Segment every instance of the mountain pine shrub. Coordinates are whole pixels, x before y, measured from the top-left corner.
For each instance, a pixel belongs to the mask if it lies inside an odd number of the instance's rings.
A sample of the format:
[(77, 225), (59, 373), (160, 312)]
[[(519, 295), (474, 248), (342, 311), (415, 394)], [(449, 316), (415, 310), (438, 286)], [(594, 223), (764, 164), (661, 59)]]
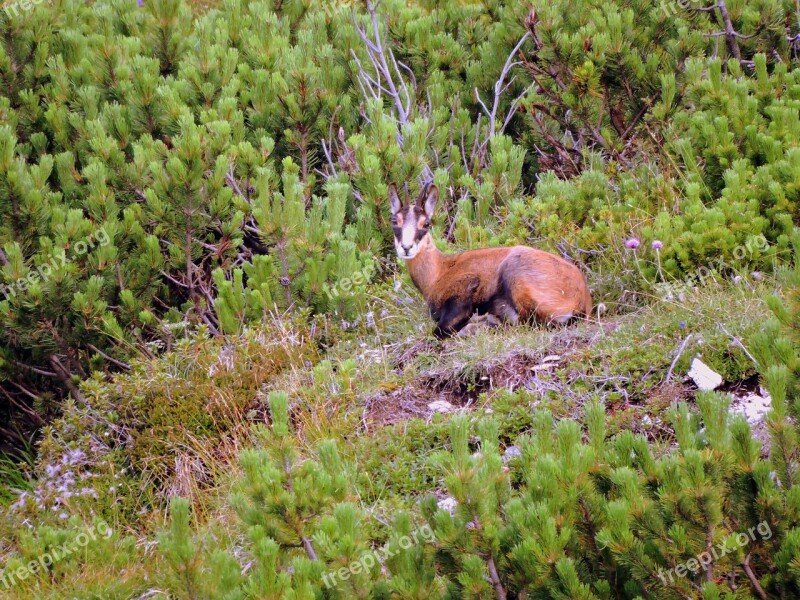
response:
[[(582, 264), (598, 299), (614, 304), (625, 291), (651, 293), (656, 283), (682, 279), (698, 268), (717, 265), (724, 276), (770, 269), (787, 260), (796, 213), (796, 6), (775, 0), (727, 1), (706, 12), (642, 2), (413, 3), (385, 0), (372, 18), (369, 4), (225, 0), (196, 19), (182, 0), (131, 2), (62, 0), (15, 13), (0, 11), (0, 302), (0, 449), (7, 449), (57, 417), (67, 394), (88, 421), (92, 404), (108, 406), (108, 423), (66, 422), (63, 448), (88, 445), (117, 420), (136, 433), (114, 447), (163, 489), (176, 478), (174, 425), (201, 441), (237, 426), (262, 381), (313, 356), (309, 345), (275, 352), (275, 370), (233, 383), (230, 397), (217, 385), (198, 385), (200, 366), (152, 368), (152, 387), (139, 388), (127, 379), (111, 397), (97, 397), (97, 381), (112, 370), (141, 375), (139, 358), (154, 359), (198, 339), (223, 346), (228, 335), (258, 336), (256, 324), (284, 313), (307, 321), (324, 312), (346, 321), (363, 311), (368, 286), (393, 270), (386, 185), (396, 181), (410, 198), (430, 178), (443, 190), (435, 231), (443, 250), (524, 242), (562, 253)], [(463, 585), (483, 594), (480, 576), (491, 557), (501, 580), (506, 559), (496, 553), (499, 537), (459, 545), (470, 557)], [(380, 90), (381, 57), (386, 60), (396, 96)], [(324, 376), (347, 378), (349, 370), (324, 366)], [(630, 237), (642, 243), (635, 253), (623, 248)], [(177, 378), (181, 397), (169, 396)], [(770, 351), (790, 358), (784, 346)]]
[[(767, 418), (771, 441), (763, 450), (744, 417), (730, 413), (730, 397), (713, 392), (698, 392), (695, 407), (680, 401), (669, 410), (674, 442), (666, 448), (628, 430), (608, 435), (606, 409), (599, 401), (585, 404), (582, 420), (556, 420), (547, 409), (535, 409), (529, 431), (515, 439), (518, 452), (504, 452), (497, 422), (491, 417), (454, 416), (449, 422), (450, 442), (428, 460), (441, 476), (440, 485), (455, 504), (447, 508), (432, 496), (419, 500), (413, 511), (388, 522), (369, 520), (370, 507), (351, 503), (359, 488), (355, 468), (343, 460), (332, 441), (304, 449), (290, 434), (286, 396), (276, 392), (270, 397), (271, 425), (261, 436), (260, 449), (244, 452), (242, 485), (233, 500), (250, 540), (246, 545), (256, 556), (257, 571), (246, 573), (240, 589), (270, 581), (286, 594), (339, 597), (400, 595), (409, 597), (680, 598), (793, 596), (797, 593), (798, 513), (796, 505), (797, 401), (797, 268), (786, 274), (790, 294), (770, 301), (775, 318), (751, 342), (774, 407)], [(427, 525), (431, 534), (410, 544), (414, 532)], [(383, 558), (381, 569), (365, 557), (375, 552)], [(184, 527), (181, 536), (186, 545), (194, 536)], [(230, 581), (239, 567), (228, 559)], [(800, 250), (800, 233), (794, 233), (796, 252)], [(209, 553), (196, 564), (212, 564)]]

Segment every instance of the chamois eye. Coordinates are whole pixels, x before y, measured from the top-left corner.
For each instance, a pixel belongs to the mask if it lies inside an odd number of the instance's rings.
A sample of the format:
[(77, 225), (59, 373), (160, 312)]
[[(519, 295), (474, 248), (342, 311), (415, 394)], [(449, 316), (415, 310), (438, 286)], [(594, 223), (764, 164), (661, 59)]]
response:
[(396, 215), (391, 217), (391, 223), (394, 225), (398, 224), (397, 223), (397, 219)]
[(423, 224), (424, 229), (425, 228), (428, 228), (430, 225), (430, 220), (428, 220), (426, 219)]

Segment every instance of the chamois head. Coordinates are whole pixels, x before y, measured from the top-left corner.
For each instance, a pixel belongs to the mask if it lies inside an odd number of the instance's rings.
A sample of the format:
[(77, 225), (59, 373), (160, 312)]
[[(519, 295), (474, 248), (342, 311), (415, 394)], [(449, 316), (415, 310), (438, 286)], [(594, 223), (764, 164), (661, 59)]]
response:
[(389, 197), (392, 215), (392, 222), (396, 252), (399, 258), (406, 260), (413, 259), (419, 253), (421, 243), (429, 231), (431, 220), (438, 197), (438, 191), (435, 185), (429, 184), (423, 190), (415, 203), (404, 206), (398, 195), (396, 185), (392, 183), (389, 187)]

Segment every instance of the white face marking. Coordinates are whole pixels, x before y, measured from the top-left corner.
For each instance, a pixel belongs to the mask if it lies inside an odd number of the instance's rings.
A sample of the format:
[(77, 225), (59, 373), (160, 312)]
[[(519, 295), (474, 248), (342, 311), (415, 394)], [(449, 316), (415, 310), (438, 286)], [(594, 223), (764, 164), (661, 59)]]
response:
[(425, 218), (414, 213), (413, 208), (406, 208), (396, 215), (397, 223), (394, 228), (394, 239), (395, 247), (398, 258), (405, 260), (410, 260), (414, 258), (418, 255), (423, 239), (417, 239), (420, 223)]
[(415, 239), (417, 230), (412, 220), (407, 220), (402, 227), (401, 240), (395, 239), (395, 247), (399, 258), (406, 260), (414, 259), (419, 251), (419, 243)]

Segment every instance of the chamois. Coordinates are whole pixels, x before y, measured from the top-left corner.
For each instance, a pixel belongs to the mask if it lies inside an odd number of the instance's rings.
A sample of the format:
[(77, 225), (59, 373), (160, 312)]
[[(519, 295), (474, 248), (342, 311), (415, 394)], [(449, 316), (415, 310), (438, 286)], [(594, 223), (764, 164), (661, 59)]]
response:
[(436, 322), (434, 333), (440, 339), (461, 331), (474, 314), (487, 315), (488, 320), (515, 323), (535, 320), (547, 323), (563, 324), (576, 317), (591, 315), (592, 300), (584, 277), (575, 265), (553, 254), (525, 246), (488, 248), (447, 255), (437, 249), (429, 231), (431, 221), (438, 198), (438, 189), (432, 184), (426, 186), (415, 203), (404, 206), (397, 194), (397, 187), (391, 183), (389, 191), (395, 247), (398, 257), (405, 261), (412, 280), (427, 302), (432, 317)]

